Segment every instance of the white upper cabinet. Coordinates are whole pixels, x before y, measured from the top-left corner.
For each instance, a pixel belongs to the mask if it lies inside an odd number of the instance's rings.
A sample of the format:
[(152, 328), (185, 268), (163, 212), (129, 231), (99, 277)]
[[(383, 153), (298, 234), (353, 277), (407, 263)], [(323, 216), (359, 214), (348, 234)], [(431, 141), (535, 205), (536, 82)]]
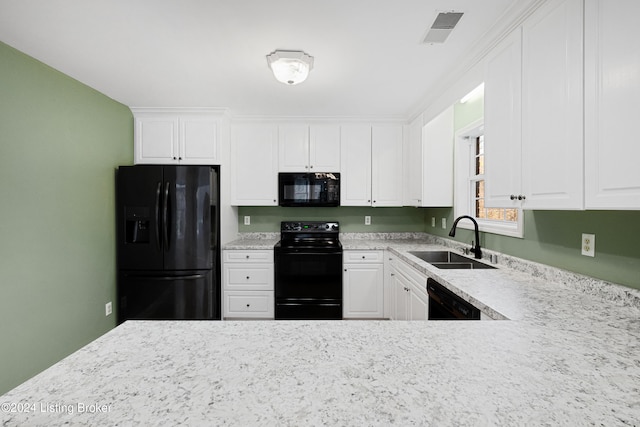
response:
[(289, 125), (280, 125), (278, 128), (279, 154), (279, 172), (305, 172), (309, 171), (309, 130), (307, 125), (295, 124)]
[(279, 126), (279, 172), (339, 172), (340, 166), (340, 125), (326, 124), (289, 124)]
[(371, 125), (354, 125), (342, 125), (341, 130), (341, 206), (371, 206)]
[(309, 128), (309, 161), (310, 171), (315, 172), (340, 172), (340, 152), (341, 154), (340, 126), (336, 124), (312, 124)]
[(587, 0), (585, 4), (585, 138), (585, 204), (588, 209), (640, 209), (640, 168), (638, 164), (640, 157), (640, 145), (637, 141), (635, 125), (640, 115), (640, 44), (640, 28), (637, 23), (637, 18), (640, 14), (640, 2), (615, 0)]
[(582, 0), (551, 0), (532, 15), (523, 25), (522, 110), (522, 192), (526, 197), (522, 207), (540, 209), (582, 209), (584, 205), (583, 198), (583, 104), (583, 13)]
[(407, 205), (419, 207), (441, 207), (453, 205), (453, 156), (454, 118), (453, 107), (450, 107), (423, 126), (421, 118), (415, 120), (408, 126), (409, 138), (408, 168), (409, 172), (408, 182), (409, 192), (409, 199)]
[(516, 29), (513, 33), (491, 52), (486, 60), (485, 69), (484, 103), (485, 149), (485, 164), (486, 206), (495, 207), (514, 207), (510, 196), (521, 194), (521, 78), (522, 70), (521, 29)]
[(162, 109), (132, 109), (135, 121), (134, 154), (134, 163), (139, 164), (220, 164), (220, 129), (223, 118), (219, 112), (170, 110)]
[(532, 15), (487, 57), (485, 72), (485, 118), (486, 206), (510, 208), (519, 206), (525, 209), (580, 209), (584, 208), (583, 195), (583, 60), (582, 37), (583, 31), (582, 0), (550, 0)]
[(366, 125), (354, 124), (341, 126), (341, 206), (402, 206), (403, 158), (403, 125), (387, 124)]
[(408, 124), (407, 129), (408, 136), (405, 142), (404, 154), (405, 158), (404, 178), (405, 182), (404, 204), (408, 206), (420, 206), (422, 197), (423, 168), (422, 155), (422, 135), (423, 119), (421, 114), (415, 119)]
[(277, 189), (278, 161), (278, 130), (275, 124), (234, 124), (231, 128), (231, 205), (238, 206), (276, 206), (278, 198)]
[(371, 206), (378, 207), (403, 206), (403, 126), (391, 124), (389, 125), (373, 125), (371, 142), (372, 164), (371, 168), (372, 176), (372, 188), (371, 192), (372, 198)]

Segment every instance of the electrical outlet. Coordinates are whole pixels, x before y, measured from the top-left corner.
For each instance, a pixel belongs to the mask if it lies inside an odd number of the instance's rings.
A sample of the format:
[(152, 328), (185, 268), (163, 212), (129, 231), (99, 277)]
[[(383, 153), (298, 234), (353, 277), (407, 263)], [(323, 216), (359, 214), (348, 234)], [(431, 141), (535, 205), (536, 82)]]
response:
[(581, 254), (585, 256), (595, 257), (595, 234), (582, 234), (581, 249)]
[(436, 219), (437, 218), (433, 217), (431, 219), (431, 227), (436, 227)]
[(105, 304), (105, 316), (108, 316), (112, 314), (112, 302), (109, 302)]
[(447, 228), (446, 219), (447, 218), (442, 218), (441, 221), (441, 226), (444, 230), (445, 229)]
[(365, 216), (364, 219), (364, 224), (367, 225), (371, 225), (371, 216)]
[(250, 216), (244, 216), (244, 225), (250, 225), (251, 221), (250, 220)]

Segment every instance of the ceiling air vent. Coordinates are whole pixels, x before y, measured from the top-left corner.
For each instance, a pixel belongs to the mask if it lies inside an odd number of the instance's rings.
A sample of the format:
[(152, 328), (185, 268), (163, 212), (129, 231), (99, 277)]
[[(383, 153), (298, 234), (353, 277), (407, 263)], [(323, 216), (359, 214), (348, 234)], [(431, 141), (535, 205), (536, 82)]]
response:
[(427, 32), (422, 42), (431, 44), (436, 43), (444, 43), (451, 32), (455, 27), (463, 15), (461, 12), (455, 12), (443, 12), (438, 14), (431, 27)]

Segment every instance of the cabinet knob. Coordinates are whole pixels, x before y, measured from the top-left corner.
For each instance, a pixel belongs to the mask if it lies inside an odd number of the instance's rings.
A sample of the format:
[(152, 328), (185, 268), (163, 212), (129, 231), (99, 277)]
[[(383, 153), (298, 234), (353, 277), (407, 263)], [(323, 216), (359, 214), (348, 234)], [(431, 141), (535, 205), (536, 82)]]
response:
[(311, 164), (310, 169), (313, 169), (313, 165), (312, 166)]
[(173, 160), (177, 160), (177, 158), (175, 157), (173, 157)]
[(362, 258), (363, 259), (365, 259), (367, 257), (363, 255)]
[(250, 278), (250, 276), (246, 276), (246, 279), (249, 280)]
[(510, 194), (510, 200), (515, 200), (516, 198), (516, 196), (512, 194), (511, 196)]
[(523, 195), (519, 195), (518, 198), (518, 200), (525, 200), (526, 198), (527, 197)]
[(393, 276), (391, 277), (395, 276), (395, 273), (391, 273), (390, 276)]
[(246, 304), (247, 307), (250, 307), (250, 304)]
[(249, 259), (251, 257), (248, 255), (246, 255), (246, 259)]
[(344, 271), (347, 272), (347, 269), (345, 267)]

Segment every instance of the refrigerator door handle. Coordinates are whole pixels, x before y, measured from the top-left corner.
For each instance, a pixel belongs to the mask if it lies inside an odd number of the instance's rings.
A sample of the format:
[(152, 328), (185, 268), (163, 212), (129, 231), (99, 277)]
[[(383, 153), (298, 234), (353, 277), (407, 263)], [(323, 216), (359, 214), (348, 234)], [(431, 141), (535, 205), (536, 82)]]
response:
[(169, 191), (170, 183), (167, 181), (165, 184), (164, 196), (163, 205), (163, 239), (165, 251), (168, 252), (170, 244), (169, 240), (168, 219), (168, 215)]
[(162, 184), (160, 180), (157, 184), (156, 193), (155, 216), (156, 222), (155, 233), (157, 249), (161, 251), (160, 229), (161, 225), (160, 214), (160, 204)]

